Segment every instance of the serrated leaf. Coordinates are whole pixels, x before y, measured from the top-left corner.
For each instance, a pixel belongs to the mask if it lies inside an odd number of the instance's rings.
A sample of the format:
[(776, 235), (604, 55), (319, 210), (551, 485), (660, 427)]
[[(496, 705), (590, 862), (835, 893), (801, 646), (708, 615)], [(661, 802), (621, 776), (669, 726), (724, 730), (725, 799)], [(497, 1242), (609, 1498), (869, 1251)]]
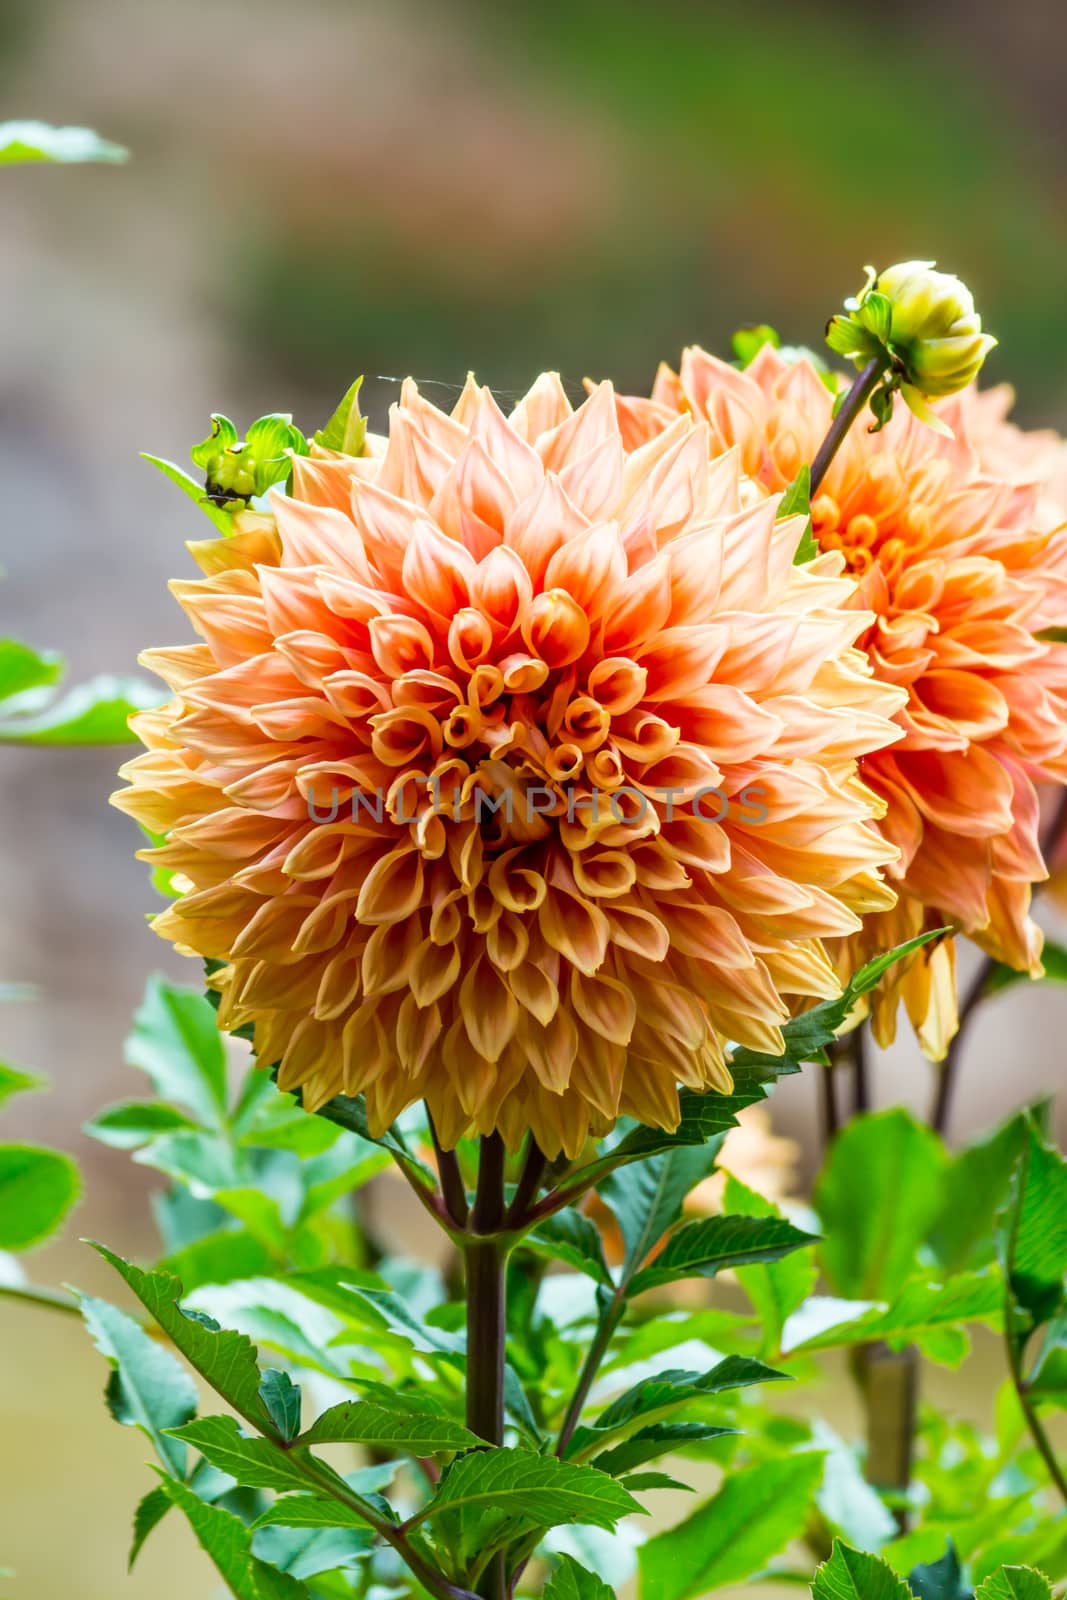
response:
[(826, 1164), (815, 1185), (814, 1203), (826, 1234), (817, 1252), (835, 1292), (857, 1299), (893, 1299), (915, 1269), (917, 1252), (939, 1210), (945, 1155), (939, 1139), (901, 1107), (853, 1119), (833, 1141)]
[[(339, 1127), (355, 1133), (364, 1140), (388, 1151), (393, 1159), (401, 1165), (409, 1175), (425, 1187), (436, 1189), (436, 1177), (429, 1167), (407, 1149), (402, 1137), (394, 1126), (379, 1137), (372, 1136), (368, 1123), (365, 1102), (362, 1096), (353, 1097), (337, 1095), (320, 1108), (313, 1114), (324, 1118)], [(300, 1103), (301, 1093), (297, 1090), (292, 1093), (295, 1100)]]
[(998, 1274), (989, 1271), (978, 1274), (961, 1274), (944, 1284), (918, 1279), (906, 1285), (894, 1302), (887, 1309), (859, 1302), (850, 1318), (846, 1301), (826, 1302), (827, 1308), (834, 1304), (841, 1310), (840, 1320), (824, 1326), (812, 1335), (804, 1336), (802, 1319), (791, 1319), (785, 1331), (785, 1346), (789, 1355), (883, 1341), (899, 1349), (909, 1343), (920, 1342), (929, 1334), (966, 1323), (998, 1321), (1004, 1292)]
[(368, 1525), (361, 1517), (341, 1502), (306, 1493), (295, 1493), (281, 1496), (252, 1525), (256, 1529), (274, 1525), (301, 1528), (345, 1527), (366, 1530)]
[(198, 990), (172, 984), (158, 974), (150, 978), (125, 1046), (126, 1063), (147, 1073), (160, 1097), (187, 1107), (197, 1121), (210, 1127), (219, 1127), (225, 1116), (226, 1098), (225, 1052), (212, 1006)]
[(77, 1166), (70, 1157), (60, 1152), (31, 1145), (11, 1143), (0, 1145), (0, 1249), (16, 1252), (28, 1250), (42, 1243), (59, 1229), (80, 1194), (80, 1178)]
[(332, 1407), (317, 1418), (301, 1438), (301, 1444), (308, 1445), (336, 1442), (350, 1442), (390, 1450), (403, 1450), (417, 1457), (478, 1447), (484, 1442), (463, 1425), (446, 1416), (430, 1412), (418, 1414), (402, 1406), (394, 1409), (364, 1401), (346, 1401)]
[(129, 718), (138, 712), (160, 704), (160, 694), (155, 687), (137, 678), (101, 675), (69, 689), (42, 709), (0, 720), (0, 743), (40, 746), (112, 745), (138, 743), (137, 737), (129, 727)]
[[(761, 1354), (770, 1354), (780, 1348), (784, 1326), (788, 1318), (813, 1292), (818, 1277), (813, 1252), (797, 1249), (774, 1262), (758, 1263), (737, 1268), (737, 1278), (758, 1316), (761, 1328)], [(727, 1172), (723, 1206), (730, 1215), (780, 1217), (781, 1213), (775, 1205)]]
[(740, 1582), (766, 1566), (770, 1558), (801, 1533), (808, 1508), (822, 1472), (822, 1455), (814, 1451), (775, 1459), (729, 1475), (715, 1496), (697, 1509), (685, 1521), (648, 1541), (639, 1551), (640, 1600), (692, 1600), (716, 1588)]
[(641, 1419), (661, 1418), (682, 1407), (690, 1408), (700, 1399), (770, 1381), (789, 1381), (788, 1376), (750, 1357), (731, 1354), (706, 1373), (682, 1369), (669, 1369), (642, 1380), (611, 1402), (591, 1424), (575, 1429), (567, 1453), (574, 1456), (602, 1446), (610, 1435)]
[(209, 1320), (186, 1314), (178, 1303), (183, 1292), (181, 1281), (168, 1273), (144, 1271), (97, 1243), (92, 1246), (111, 1264), (189, 1362), (220, 1395), (251, 1424), (274, 1438), (279, 1434), (258, 1390), (262, 1378), (253, 1344), (245, 1335), (213, 1326)]
[(712, 1277), (721, 1271), (756, 1262), (774, 1262), (796, 1249), (815, 1242), (816, 1236), (804, 1233), (782, 1218), (732, 1216), (715, 1216), (695, 1220), (683, 1225), (670, 1235), (665, 1246), (652, 1263), (636, 1274), (629, 1286), (634, 1296), (648, 1289), (694, 1277)]
[(988, 1578), (976, 1591), (975, 1600), (1051, 1600), (1052, 1590), (1048, 1579), (1041, 1573), (1032, 1568), (1020, 1566), (1004, 1566)]
[(45, 1081), (38, 1076), (13, 1067), (6, 1062), (0, 1061), (0, 1106), (17, 1094), (39, 1090), (45, 1087)]
[(301, 1386), (295, 1383), (287, 1372), (269, 1368), (264, 1372), (260, 1387), (260, 1396), (282, 1438), (287, 1441), (295, 1439), (300, 1432), (301, 1416)]
[(612, 1528), (621, 1517), (643, 1509), (616, 1480), (593, 1468), (518, 1449), (504, 1447), (471, 1452), (456, 1459), (443, 1473), (432, 1500), (419, 1514), (420, 1520), (433, 1526), (436, 1538), (462, 1567), (476, 1553), (482, 1553), (522, 1531), (575, 1523)]
[(282, 1492), (293, 1489), (307, 1490), (307, 1479), (290, 1457), (270, 1439), (243, 1437), (235, 1417), (219, 1415), (199, 1418), (171, 1431), (173, 1436), (192, 1445), (217, 1469), (233, 1477), (243, 1487), (272, 1489)]
[(706, 1140), (665, 1150), (641, 1162), (636, 1170), (609, 1174), (599, 1186), (601, 1196), (611, 1208), (618, 1222), (624, 1245), (623, 1280), (629, 1281), (636, 1270), (663, 1236), (681, 1216), (685, 1198), (696, 1184), (713, 1172), (725, 1134), (719, 1133)]
[(129, 152), (123, 147), (105, 139), (89, 129), (75, 126), (58, 127), (38, 121), (25, 120), (0, 123), (0, 164), (23, 163), (86, 163), (90, 162), (121, 163), (128, 159)]
[(523, 1247), (546, 1259), (562, 1261), (607, 1287), (613, 1287), (613, 1281), (605, 1257), (600, 1233), (589, 1217), (572, 1207), (567, 1207), (544, 1219), (533, 1232), (523, 1237)]
[(113, 1370), (108, 1389), (108, 1404), (114, 1418), (121, 1423), (141, 1428), (151, 1440), (163, 1464), (178, 1477), (185, 1478), (186, 1448), (167, 1433), (192, 1419), (198, 1404), (197, 1387), (187, 1372), (162, 1345), (148, 1335), (136, 1321), (105, 1300), (81, 1294), (78, 1299), (83, 1318), (98, 1350), (106, 1357)]
[(307, 1590), (302, 1583), (268, 1567), (252, 1555), (250, 1530), (237, 1517), (219, 1507), (206, 1504), (187, 1486), (161, 1472), (162, 1486), (169, 1499), (184, 1512), (200, 1545), (210, 1557), (238, 1600), (306, 1600)]
[(188, 1116), (176, 1108), (159, 1102), (126, 1101), (112, 1106), (84, 1125), (83, 1131), (100, 1142), (114, 1148), (132, 1150), (166, 1133), (196, 1128)]
[(0, 702), (27, 691), (52, 685), (62, 676), (63, 659), (55, 652), (39, 652), (13, 638), (1, 638), (0, 643)]
[(148, 1492), (139, 1502), (135, 1510), (133, 1524), (133, 1536), (128, 1557), (128, 1571), (132, 1571), (137, 1558), (148, 1537), (170, 1509), (172, 1504), (171, 1499), (163, 1488), (159, 1487)]
[(913, 1600), (906, 1582), (897, 1575), (889, 1564), (876, 1555), (856, 1550), (840, 1541), (835, 1541), (831, 1557), (817, 1568), (811, 1592), (814, 1600)]
[(663, 1455), (683, 1450), (686, 1445), (732, 1433), (736, 1430), (703, 1423), (684, 1422), (680, 1423), (656, 1423), (640, 1429), (622, 1442), (594, 1457), (590, 1464), (617, 1477)]
[(595, 1573), (590, 1571), (569, 1555), (559, 1557), (558, 1563), (542, 1592), (542, 1600), (614, 1600), (615, 1591)]

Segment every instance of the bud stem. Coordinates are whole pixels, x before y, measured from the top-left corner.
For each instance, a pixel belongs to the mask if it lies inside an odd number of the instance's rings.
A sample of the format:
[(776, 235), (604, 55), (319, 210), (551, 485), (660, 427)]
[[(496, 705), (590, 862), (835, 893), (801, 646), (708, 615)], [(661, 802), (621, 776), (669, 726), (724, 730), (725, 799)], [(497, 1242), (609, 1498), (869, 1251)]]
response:
[(832, 460), (851, 427), (861, 413), (880, 381), (885, 370), (885, 361), (880, 357), (875, 357), (862, 368), (849, 390), (822, 443), (812, 464), (810, 490), (813, 497)]

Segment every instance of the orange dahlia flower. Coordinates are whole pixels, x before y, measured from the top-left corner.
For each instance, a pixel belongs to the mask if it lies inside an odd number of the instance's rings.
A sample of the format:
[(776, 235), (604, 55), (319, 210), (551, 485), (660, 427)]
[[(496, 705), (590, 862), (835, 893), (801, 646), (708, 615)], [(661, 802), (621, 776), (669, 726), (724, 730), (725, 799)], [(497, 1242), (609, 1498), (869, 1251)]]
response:
[(489, 391), (470, 382), (449, 416), (405, 383), (385, 439), (359, 459), (323, 451), (295, 460), (292, 496), (274, 492), (274, 522), (195, 548), (206, 577), (172, 586), (203, 642), (145, 654), (175, 698), (136, 722), (148, 751), (128, 764), (116, 803), (168, 842), (143, 856), (177, 873), (185, 892), (153, 925), (182, 950), (225, 963), (214, 975), (224, 1029), (254, 1024), (256, 1055), (313, 1109), (338, 1092), (365, 1093), (371, 1128), (380, 1132), (413, 1100), (426, 1100), (443, 1144), (498, 1129), (513, 1148), (530, 1129), (547, 1154), (573, 1154), (623, 1112), (667, 1128), (678, 1121), (677, 1085), (728, 1090), (725, 1040), (776, 1051), (794, 998), (838, 992), (821, 940), (858, 931), (861, 914), (893, 903), (879, 870), (896, 850), (866, 824), (879, 805), (856, 777), (856, 758), (893, 738), (901, 691), (876, 681), (852, 640), (868, 626), (837, 554), (795, 568), (798, 518), (776, 522), (773, 500), (747, 506), (735, 458), (711, 466), (712, 429), (678, 417), (643, 448), (628, 448), (606, 383), (574, 411), (556, 377), (543, 376), (506, 419)]
[[(812, 506), (813, 533), (822, 551), (840, 552), (859, 583), (857, 602), (876, 615), (858, 639), (880, 680), (907, 690), (899, 743), (863, 756), (862, 778), (886, 803), (880, 829), (901, 853), (888, 869), (901, 891), (899, 902), (835, 949), (839, 971), (928, 928), (951, 923), (1010, 966), (1040, 974), (1041, 933), (1029, 916), (1031, 885), (1046, 876), (1038, 841), (1038, 784), (1067, 779), (1067, 647), (1037, 638), (1040, 631), (1067, 619), (1067, 537), (1062, 506), (1063, 455), (1049, 435), (1027, 435), (1005, 422), (1005, 393), (968, 390), (936, 407), (954, 437), (943, 437), (899, 408), (890, 425), (877, 434), (853, 427), (831, 464)], [(678, 373), (661, 367), (650, 400), (624, 400), (620, 417), (631, 447), (673, 425), (679, 412), (707, 422), (713, 458), (732, 454), (768, 494), (782, 490), (813, 457), (831, 421), (832, 396), (809, 359), (790, 362), (768, 344), (742, 372), (696, 348), (685, 351)], [(880, 1044), (891, 1041), (901, 997), (926, 1053), (939, 1060), (957, 1026), (953, 941), (928, 946), (890, 972), (873, 998), (874, 1030)]]

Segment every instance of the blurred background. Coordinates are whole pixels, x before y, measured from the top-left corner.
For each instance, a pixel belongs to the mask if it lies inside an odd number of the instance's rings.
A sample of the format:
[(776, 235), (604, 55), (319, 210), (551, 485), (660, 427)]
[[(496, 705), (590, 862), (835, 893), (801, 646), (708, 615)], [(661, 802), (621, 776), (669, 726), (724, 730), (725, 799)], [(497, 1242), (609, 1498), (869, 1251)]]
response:
[[(130, 669), (140, 647), (186, 640), (165, 580), (192, 571), (182, 540), (209, 532), (190, 504), (137, 457), (142, 448), (183, 463), (217, 410), (244, 424), (267, 410), (291, 410), (306, 432), (321, 424), (354, 375), (365, 372), (364, 407), (380, 429), (399, 377), (411, 371), (445, 402), (472, 368), (501, 392), (521, 392), (543, 367), (557, 367), (576, 393), (587, 373), (638, 391), (689, 341), (725, 352), (735, 326), (766, 319), (789, 341), (819, 345), (826, 316), (862, 282), (862, 264), (923, 255), (965, 276), (1000, 343), (986, 373), (1017, 385), (1021, 421), (1067, 426), (1066, 18), (1054, 0), (949, 0), (861, 10), (845, 5), (548, 0), (511, 6), (455, 0), (182, 0), (0, 0), (0, 117), (86, 124), (132, 149), (128, 167), (6, 168), (0, 178), (0, 631), (67, 654), (72, 678)], [(143, 927), (154, 902), (132, 824), (106, 806), (119, 751), (0, 751), (0, 979), (37, 984), (37, 1001), (3, 1007), (0, 1055), (51, 1076), (56, 1092), (22, 1099), (4, 1117), (4, 1137), (44, 1137), (84, 1161), (88, 1193), (65, 1238), (33, 1259), (38, 1280), (102, 1284), (77, 1235), (103, 1236), (130, 1255), (150, 1248), (149, 1174), (82, 1138), (79, 1125), (101, 1104), (142, 1090), (122, 1061), (122, 1039), (149, 970), (197, 978)], [(146, 1485), (143, 1441), (110, 1423), (99, 1400), (105, 1367), (76, 1326), (40, 1311), (0, 1307), (0, 1557), (19, 1571), (0, 1591), (16, 1600), (210, 1594), (210, 1576), (182, 1529), (165, 1525), (125, 1582), (126, 1509)], [(1062, 1080), (1067, 991), (1014, 989), (990, 1005), (972, 1039), (953, 1132), (964, 1137)], [(925, 1104), (929, 1072), (905, 1043), (877, 1063), (877, 1101)], [(775, 1097), (775, 1127), (800, 1141), (802, 1177), (815, 1149), (814, 1083), (793, 1080)], [(68, 1519), (64, 1541), (41, 1539), (38, 1522), (58, 1494)], [(984, 1419), (989, 1396), (975, 1378), (957, 1397)], [(93, 1472), (78, 1475), (66, 1458), (75, 1447), (92, 1451)]]

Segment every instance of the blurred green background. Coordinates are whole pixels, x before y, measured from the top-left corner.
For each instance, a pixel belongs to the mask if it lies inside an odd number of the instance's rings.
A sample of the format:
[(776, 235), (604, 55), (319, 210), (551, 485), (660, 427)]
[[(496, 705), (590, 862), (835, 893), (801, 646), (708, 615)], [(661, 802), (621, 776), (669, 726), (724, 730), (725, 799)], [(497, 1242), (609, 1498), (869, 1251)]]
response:
[[(305, 429), (319, 425), (356, 372), (366, 372), (365, 405), (380, 429), (400, 376), (411, 371), (445, 402), (471, 368), (503, 392), (521, 392), (543, 367), (557, 367), (576, 393), (587, 374), (638, 390), (689, 341), (724, 350), (740, 322), (770, 320), (789, 341), (818, 344), (826, 317), (861, 283), (863, 264), (924, 255), (965, 276), (1000, 343), (987, 373), (1016, 383), (1024, 421), (1067, 423), (1065, 13), (1051, 0), (842, 5), (541, 0), (538, 4), (336, 0), (0, 0), (0, 116), (89, 124), (134, 152), (127, 168), (7, 168), (0, 180), (0, 631), (65, 651), (76, 675), (129, 668), (138, 649), (185, 636), (164, 580), (188, 569), (182, 539), (207, 535), (189, 505), (136, 457), (141, 448), (181, 461), (216, 409), (245, 422), (268, 409), (292, 410)], [(106, 808), (118, 752), (2, 751), (0, 978), (37, 983), (39, 1002), (4, 1008), (0, 1053), (51, 1075), (57, 1092), (23, 1100), (5, 1119), (5, 1135), (46, 1137), (86, 1161), (88, 1195), (67, 1236), (33, 1262), (40, 1280), (102, 1285), (76, 1236), (96, 1233), (131, 1254), (150, 1247), (147, 1173), (82, 1138), (79, 1125), (100, 1104), (139, 1089), (121, 1063), (121, 1039), (149, 969), (196, 978), (143, 928), (152, 899), (131, 824)], [(0, 1311), (0, 1560), (19, 1569), (0, 1591), (14, 1600), (210, 1595), (210, 1572), (178, 1528), (163, 1528), (132, 1581), (123, 1578), (128, 1508), (146, 1481), (139, 1437), (110, 1423), (100, 1402), (104, 1366), (74, 1323), (11, 1307)], [(1062, 1077), (1063, 996), (1014, 990), (993, 1006), (973, 1046), (956, 1125), (970, 1133)], [(906, 1042), (878, 1062), (878, 1101), (926, 1099), (927, 1073)], [(811, 1143), (813, 1085), (796, 1082), (775, 1102), (779, 1125)], [(952, 1394), (982, 1417), (992, 1385), (972, 1374)], [(43, 1531), (59, 1506), (66, 1533)]]

